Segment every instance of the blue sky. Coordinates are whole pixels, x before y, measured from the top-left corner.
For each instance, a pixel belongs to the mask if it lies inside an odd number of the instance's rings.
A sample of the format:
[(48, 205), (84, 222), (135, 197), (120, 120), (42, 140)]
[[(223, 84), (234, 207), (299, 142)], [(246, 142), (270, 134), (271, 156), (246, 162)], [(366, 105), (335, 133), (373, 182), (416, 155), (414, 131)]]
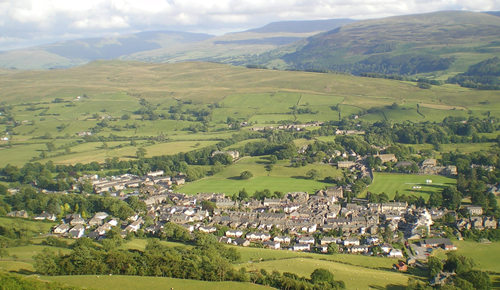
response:
[(155, 30), (170, 30), (200, 32), (220, 35), (226, 33), (260, 27), (270, 22), (289, 20), (307, 20), (341, 18), (368, 19), (399, 15), (431, 12), (444, 10), (495, 11), (500, 10), (500, 1), (495, 0), (327, 0), (0, 0), (0, 51), (77, 38), (107, 36)]

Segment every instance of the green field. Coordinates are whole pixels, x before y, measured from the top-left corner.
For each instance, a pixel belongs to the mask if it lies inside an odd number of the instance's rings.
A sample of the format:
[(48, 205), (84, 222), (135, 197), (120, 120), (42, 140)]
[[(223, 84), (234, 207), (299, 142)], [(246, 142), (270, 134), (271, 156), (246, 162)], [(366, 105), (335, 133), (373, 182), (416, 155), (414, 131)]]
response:
[[(328, 176), (341, 176), (341, 171), (329, 165), (311, 164), (297, 168), (289, 166), (290, 162), (285, 160), (275, 164), (271, 172), (266, 170), (265, 165), (269, 163), (268, 156), (262, 156), (260, 157), (245, 157), (241, 159), (234, 164), (227, 167), (221, 172), (211, 177), (200, 180), (190, 183), (178, 188), (178, 191), (187, 194), (195, 194), (201, 192), (218, 192), (232, 195), (245, 188), (248, 193), (252, 194), (257, 190), (269, 189), (271, 192), (278, 191), (287, 192), (306, 191), (312, 194), (316, 191), (322, 189), (330, 184), (321, 181), (305, 179), (306, 173), (311, 169), (317, 169), (320, 173), (320, 180)], [(246, 170), (252, 172), (254, 177), (248, 180), (240, 180), (239, 175)]]
[(193, 280), (158, 277), (123, 276), (107, 276), (103, 275), (99, 276), (92, 276), (41, 276), (39, 280), (50, 281), (57, 281), (69, 285), (83, 287), (91, 287), (95, 289), (112, 290), (125, 290), (140, 289), (143, 287), (147, 287), (150, 289), (186, 289), (190, 290), (219, 289), (225, 290), (240, 289), (246, 290), (259, 289), (270, 289), (267, 287), (249, 283), (229, 282), (212, 282)]
[[(469, 258), (473, 258), (479, 265), (475, 268), (486, 271), (500, 272), (500, 266), (499, 266), (497, 253), (500, 253), (500, 242), (495, 242), (488, 244), (480, 243), (472, 241), (461, 241), (453, 240), (453, 243), (458, 247), (457, 253), (464, 256)], [(445, 258), (446, 251), (439, 249), (432, 253), (441, 258)]]
[(56, 222), (48, 221), (36, 221), (27, 219), (17, 218), (4, 217), (0, 217), (0, 224), (5, 225), (13, 225), (14, 228), (26, 228), (34, 232), (42, 234), (50, 232), (53, 226), (57, 224)]
[(313, 269), (320, 268), (324, 268), (329, 270), (335, 275), (335, 279), (344, 280), (347, 289), (403, 289), (407, 283), (408, 279), (411, 275), (388, 271), (383, 271), (348, 265), (340, 263), (328, 261), (302, 258), (289, 259), (272, 261), (267, 261), (248, 265), (246, 269), (265, 269), (268, 271), (279, 270), (277, 271), (297, 273), (300, 276), (309, 276)]
[[(391, 198), (393, 198), (397, 190), (401, 196), (403, 194), (408, 195), (414, 195), (418, 197), (422, 196), (423, 198), (427, 200), (431, 193), (440, 191), (444, 188), (448, 186), (456, 185), (456, 180), (452, 178), (436, 175), (425, 175), (403, 174), (395, 174), (374, 172), (374, 178), (373, 183), (369, 186), (368, 191), (379, 194), (384, 192)], [(413, 186), (421, 186), (421, 189), (412, 189)], [(426, 180), (432, 180), (432, 183), (426, 183)]]

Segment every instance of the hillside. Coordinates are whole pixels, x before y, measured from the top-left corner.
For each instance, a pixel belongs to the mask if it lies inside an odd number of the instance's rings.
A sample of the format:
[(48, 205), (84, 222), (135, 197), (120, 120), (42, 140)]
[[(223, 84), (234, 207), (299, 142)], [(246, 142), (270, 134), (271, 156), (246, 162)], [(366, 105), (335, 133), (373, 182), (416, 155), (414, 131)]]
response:
[(291, 21), (276, 22), (271, 23), (263, 27), (235, 33), (230, 33), (205, 40), (196, 43), (173, 47), (169, 47), (136, 53), (122, 58), (126, 60), (136, 60), (157, 63), (186, 61), (190, 60), (207, 61), (226, 63), (236, 65), (242, 65), (252, 63), (250, 56), (267, 52), (288, 44), (296, 42), (321, 32), (327, 31), (355, 21), (350, 19), (331, 19), (329, 20)]
[[(283, 55), (281, 59), (287, 62), (289, 67), (301, 69), (327, 69), (339, 71), (346, 71), (355, 74), (362, 72), (374, 72), (392, 74), (406, 74), (410, 75), (440, 71), (444, 73), (463, 72), (467, 70), (470, 65), (494, 56), (500, 54), (500, 18), (495, 16), (483, 13), (449, 11), (432, 13), (392, 17), (381, 19), (359, 21), (309, 38), (306, 45), (301, 46), (297, 51)], [(269, 61), (263, 58), (262, 62)], [(279, 51), (274, 55), (280, 55)]]
[(25, 49), (9, 51), (0, 53), (0, 66), (9, 68), (26, 69), (39, 69), (62, 68), (84, 64), (97, 59), (115, 59), (121, 56), (143, 51), (151, 50), (166, 47), (174, 47), (178, 45), (200, 41), (213, 37), (212, 35), (195, 33), (167, 31), (154, 31), (152, 32), (143, 32), (135, 34), (112, 37), (92, 38), (72, 40)]
[[(420, 90), (413, 82), (307, 72), (252, 69), (212, 63), (188, 62), (169, 64), (153, 64), (112, 60), (114, 61), (96, 61), (76, 68), (38, 71), (0, 70), (0, 97), (8, 106), (1, 107), (0, 137), (8, 137), (9, 141), (0, 141), (0, 163), (4, 166), (8, 163), (20, 165), (36, 158), (44, 162), (50, 159), (56, 163), (103, 162), (108, 158), (134, 159), (138, 146), (146, 147), (149, 156), (186, 152), (210, 146), (223, 139), (229, 138), (236, 132), (227, 127), (228, 118), (260, 127), (297, 121), (302, 122), (337, 120), (364, 112), (358, 118), (363, 121), (374, 122), (386, 119), (395, 122), (441, 121), (447, 116), (484, 118), (485, 113), (500, 118), (500, 102), (497, 91), (479, 91), (448, 84)], [(100, 139), (87, 143), (77, 132), (92, 131), (94, 136), (109, 138), (105, 147)], [(143, 111), (143, 98), (154, 105), (149, 115)], [(44, 156), (49, 140), (53, 141), (56, 149)], [(296, 180), (307, 190), (317, 185)], [(268, 174), (264, 171), (256, 172), (255, 181)], [(208, 123), (204, 122), (201, 114), (209, 113)], [(303, 113), (292, 114), (296, 105)], [(134, 146), (130, 141), (133, 137), (137, 141)], [(400, 104), (397, 108), (391, 109), (394, 103)], [(337, 107), (342, 110), (335, 111), (330, 107)], [(153, 137), (159, 141), (149, 142)]]

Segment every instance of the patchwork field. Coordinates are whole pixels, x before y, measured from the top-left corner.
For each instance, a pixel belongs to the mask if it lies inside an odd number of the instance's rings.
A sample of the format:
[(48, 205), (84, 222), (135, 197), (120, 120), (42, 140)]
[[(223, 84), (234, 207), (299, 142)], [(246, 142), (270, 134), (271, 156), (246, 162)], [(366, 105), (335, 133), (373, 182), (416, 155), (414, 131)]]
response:
[[(101, 149), (102, 142), (83, 143), (83, 139), (75, 134), (81, 131), (95, 131), (94, 136), (136, 138), (139, 146), (146, 146), (149, 156), (184, 152), (210, 145), (217, 140), (231, 137), (235, 131), (229, 131), (226, 122), (229, 117), (241, 122), (250, 122), (252, 127), (277, 126), (282, 121), (328, 121), (351, 116), (374, 107), (380, 108), (379, 112), (362, 115), (360, 119), (372, 122), (387, 119), (393, 122), (414, 121), (439, 121), (448, 116), (480, 117), (488, 110), (491, 116), (500, 116), (500, 101), (496, 92), (464, 89), (454, 85), (434, 86), (429, 90), (420, 89), (410, 82), (316, 73), (268, 70), (257, 70), (210, 63), (151, 64), (117, 61), (97, 61), (78, 68), (35, 72), (21, 71), (6, 71), (0, 82), (0, 98), (8, 105), (12, 105), (9, 112), (15, 122), (0, 124), (0, 137), (7, 137), (10, 141), (0, 141), (0, 167), (10, 164), (21, 165), (36, 158), (41, 162), (52, 160), (58, 163), (74, 163), (95, 160), (101, 162), (107, 157), (134, 158), (136, 148), (127, 145), (128, 139), (112, 145), (111, 139), (108, 149)], [(140, 110), (145, 104), (141, 99), (146, 100), (159, 118), (148, 119)], [(173, 143), (165, 146), (161, 143), (152, 144), (147, 141), (160, 136), (171, 141), (180, 141), (188, 143)], [(204, 125), (196, 114), (203, 109), (210, 113), (210, 117)], [(56, 148), (45, 157), (39, 160), (42, 151), (47, 151), (46, 142), (56, 144)], [(171, 112), (171, 107), (178, 107), (181, 113), (177, 117)], [(332, 141), (332, 137), (319, 137), (323, 141)], [(395, 102), (400, 106), (395, 109), (388, 108)], [(203, 125), (207, 126), (205, 132), (199, 131)], [(65, 152), (65, 147), (69, 148), (71, 155)], [(488, 100), (488, 106), (479, 104)], [(330, 109), (338, 106), (340, 112)], [(85, 94), (88, 98), (77, 98)], [(420, 115), (416, 110), (420, 104)], [(293, 114), (294, 107), (298, 113)]]
[[(410, 195), (414, 195), (418, 197), (422, 196), (423, 198), (427, 200), (431, 193), (440, 191), (448, 186), (456, 185), (456, 180), (452, 178), (435, 175), (425, 175), (403, 174), (395, 174), (374, 172), (374, 178), (373, 183), (369, 186), (368, 191), (379, 194), (384, 192), (391, 198), (393, 198), (397, 190), (401, 196), (403, 194)], [(412, 186), (420, 186), (420, 189), (413, 189)], [(426, 183), (426, 180), (432, 180), (432, 183)]]

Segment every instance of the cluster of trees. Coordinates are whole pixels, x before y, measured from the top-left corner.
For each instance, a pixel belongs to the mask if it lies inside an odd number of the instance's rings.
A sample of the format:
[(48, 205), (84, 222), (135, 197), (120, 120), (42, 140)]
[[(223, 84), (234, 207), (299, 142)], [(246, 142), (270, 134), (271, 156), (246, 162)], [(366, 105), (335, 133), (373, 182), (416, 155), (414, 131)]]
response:
[[(449, 252), (447, 255), (447, 259), (443, 262), (438, 257), (428, 257), (428, 275), (431, 282), (432, 282), (434, 277), (442, 271), (456, 274), (447, 281), (448, 284), (441, 287), (442, 288), (453, 290), (455, 289), (460, 290), (470, 290), (474, 289), (481, 290), (486, 290), (491, 289), (491, 281), (489, 275), (485, 272), (473, 269), (478, 264), (471, 258), (467, 258), (463, 256), (459, 255), (455, 252)], [(433, 288), (423, 283), (414, 281), (410, 281), (407, 290), (420, 289), (425, 290)]]
[(416, 82), (418, 80), (409, 76), (406, 76), (394, 74), (389, 74), (373, 73), (369, 73), (364, 72), (360, 73), (361, 78), (362, 77), (376, 78), (391, 79), (403, 81), (412, 81)]
[(3, 200), (3, 207), (0, 203), (0, 211), (3, 213), (12, 210), (24, 210), (32, 214), (39, 214), (44, 211), (50, 213), (61, 216), (73, 213), (80, 213), (84, 217), (90, 217), (92, 213), (104, 211), (109, 213), (118, 218), (125, 220), (136, 213), (146, 212), (147, 209), (145, 204), (139, 200), (138, 196), (132, 196), (124, 201), (115, 198), (98, 195), (92, 195), (86, 196), (78, 194), (69, 194), (65, 195), (57, 194), (46, 194), (38, 192), (37, 189), (29, 185), (25, 185), (20, 188), (18, 192), (14, 195), (5, 196)]
[(14, 220), (9, 224), (7, 223), (0, 225), (0, 258), (10, 256), (5, 248), (23, 246), (28, 245), (32, 242), (29, 240), (33, 237), (38, 235), (40, 231), (35, 232), (34, 228), (21, 220)]
[[(337, 64), (327, 65), (329, 69), (338, 71), (349, 72), (355, 75), (359, 75), (362, 73), (373, 73), (403, 75), (412, 75), (427, 72), (444, 70), (448, 69), (454, 62), (457, 59), (453, 57), (444, 58), (428, 54), (406, 54), (394, 56), (387, 54), (376, 54), (378, 55), (373, 55), (366, 59), (353, 64)], [(312, 66), (325, 67), (325, 64), (319, 65), (320, 64)]]
[(449, 83), (458, 84), (463, 87), (474, 88), (481, 90), (500, 90), (500, 57), (495, 57), (478, 63), (469, 67), (468, 71), (462, 74), (457, 75), (453, 77), (449, 77), (446, 82)]
[(395, 143), (412, 144), (422, 144), (427, 143), (435, 145), (454, 143), (477, 143), (490, 141), (487, 137), (479, 138), (477, 133), (490, 133), (495, 132), (498, 128), (498, 118), (493, 118), (481, 119), (474, 117), (467, 119), (460, 117), (446, 117), (441, 124), (433, 123), (413, 123), (391, 124), (386, 121), (381, 121), (374, 123), (372, 127), (366, 130), (365, 140), (374, 145), (386, 145)]
[[(80, 290), (83, 288), (77, 287), (64, 285), (58, 282), (49, 282), (51, 283), (41, 281), (34, 278), (29, 278), (25, 276), (3, 272), (0, 272), (0, 285), (2, 285), (2, 289), (13, 289), (36, 290)], [(87, 288), (90, 290), (93, 288)]]
[(107, 251), (93, 243), (90, 239), (84, 238), (77, 240), (69, 254), (56, 254), (48, 248), (34, 256), (36, 272), (46, 275), (89, 275), (110, 274), (167, 277), (211, 281), (228, 281), (251, 282), (281, 289), (345, 289), (344, 281), (336, 281), (332, 273), (324, 269), (315, 269), (309, 280), (290, 273), (282, 273), (276, 272), (268, 273), (264, 270), (253, 272), (247, 272), (245, 268), (237, 270), (231, 265), (240, 259), (240, 254), (236, 249), (224, 246), (216, 241), (216, 236), (197, 233), (194, 247), (170, 247), (163, 244), (157, 239), (152, 238), (148, 240), (144, 251), (134, 250), (122, 250), (112, 249)]

